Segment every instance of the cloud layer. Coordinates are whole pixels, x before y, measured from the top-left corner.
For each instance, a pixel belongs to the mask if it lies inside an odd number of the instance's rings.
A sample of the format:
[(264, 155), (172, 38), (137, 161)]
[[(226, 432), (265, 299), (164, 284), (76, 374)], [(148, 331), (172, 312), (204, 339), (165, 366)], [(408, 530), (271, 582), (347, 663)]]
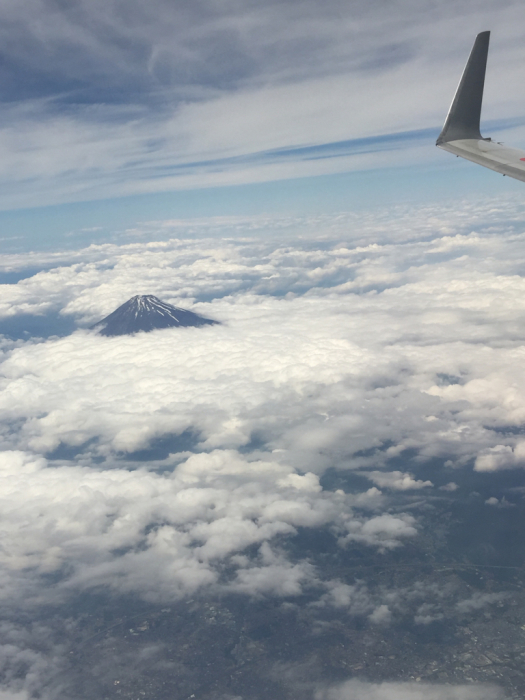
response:
[(419, 700), (427, 699), (432, 700), (497, 700), (504, 697), (501, 691), (496, 688), (471, 687), (467, 685), (453, 688), (442, 688), (426, 684), (398, 684), (394, 683), (370, 684), (354, 681), (350, 681), (336, 688), (332, 688), (326, 691), (322, 691), (316, 694), (316, 700)]
[[(156, 243), (95, 246), (73, 255), (73, 261), (4, 287), (1, 311), (6, 321), (54, 313), (88, 327), (136, 293), (153, 293), (171, 303), (192, 308), (223, 323), (210, 328), (154, 333), (109, 340), (83, 329), (68, 337), (4, 347), (2, 411), (5, 447), (49, 454), (61, 445), (79, 448), (87, 460), (120, 456), (148, 448), (157, 438), (191, 433), (200, 449), (255, 449), (255, 445), (298, 468), (321, 473), (329, 466), (376, 468), (368, 477), (381, 488), (430, 488), (432, 479), (415, 480), (402, 469), (403, 453), (414, 449), (423, 460), (438, 456), (457, 466), (473, 463), (479, 472), (521, 466), (522, 442), (515, 428), (521, 424), (525, 409), (516, 384), (522, 352), (520, 319), (523, 314), (521, 232), (508, 219), (511, 202), (463, 211), (464, 231), (450, 235), (453, 213), (433, 219), (428, 209), (391, 224), (391, 233), (382, 232), (381, 217), (375, 222), (335, 220), (322, 245), (281, 239), (174, 239)], [(388, 476), (377, 474), (377, 467), (398, 458), (401, 465)], [(367, 226), (379, 232), (363, 246)], [(12, 268), (23, 259), (8, 255), (4, 263)]]
[[(355, 222), (356, 233), (326, 229), (322, 246), (309, 240), (206, 239), (96, 246), (72, 255), (74, 260), (4, 287), (2, 311), (6, 320), (59, 311), (87, 327), (136, 293), (154, 293), (171, 303), (191, 306), (223, 324), (203, 329), (166, 330), (122, 338), (105, 338), (82, 328), (68, 337), (22, 342), (5, 339), (2, 364), (2, 445), (8, 456), (5, 478), (13, 480), (9, 497), (24, 512), (25, 489), (15, 475), (24, 467), (37, 490), (29, 510), (51, 508), (47, 498), (64, 474), (75, 474), (74, 491), (85, 495), (70, 513), (71, 493), (63, 492), (67, 534), (76, 521), (86, 552), (73, 541), (15, 543), (5, 562), (17, 571), (31, 555), (38, 570), (57, 570), (77, 556), (80, 568), (69, 579), (94, 586), (106, 582), (150, 595), (147, 584), (134, 579), (140, 560), (172, 546), (182, 577), (166, 595), (217, 582), (217, 571), (209, 564), (303, 527), (336, 527), (341, 544), (361, 543), (387, 551), (418, 535), (414, 515), (383, 512), (386, 495), (400, 492), (430, 494), (436, 485), (452, 494), (452, 467), (487, 471), (519, 467), (522, 442), (512, 427), (520, 426), (525, 410), (515, 383), (520, 371), (523, 339), (517, 320), (523, 312), (520, 246), (522, 236), (508, 224), (509, 210), (489, 204), (464, 214), (464, 232), (450, 235), (445, 212), (430, 225), (427, 208), (396, 224), (404, 233), (382, 231), (379, 222)], [(255, 590), (269, 580), (277, 593), (279, 576), (266, 575), (281, 560), (263, 549), (250, 570), (239, 570), (238, 590)], [(353, 499), (322, 490), (318, 478), (333, 469), (352, 470), (369, 481)], [(242, 493), (247, 473), (261, 499), (234, 516), (236, 499), (223, 490), (223, 480)], [(449, 473), (434, 479), (418, 478), (404, 466), (436, 458), (447, 464)], [(316, 579), (313, 570), (286, 564), (282, 590), (301, 592), (301, 581)], [(156, 499), (188, 499), (190, 491), (198, 500), (178, 522)], [(152, 494), (147, 510), (133, 526), (126, 512), (136, 510), (135, 498), (144, 491)], [(78, 512), (97, 513), (88, 503), (102, 493), (101, 513), (83, 524)], [(107, 496), (116, 484), (130, 492), (118, 507)], [(143, 460), (160, 474), (125, 470)], [(106, 562), (104, 551), (140, 550)], [(366, 224), (378, 234), (363, 246)], [(349, 507), (372, 511), (371, 516), (350, 515)], [(17, 266), (25, 259), (6, 256), (4, 265)], [(485, 232), (469, 230), (486, 215)], [(92, 557), (98, 550), (103, 558), (95, 567)], [(121, 520), (129, 523), (117, 538)], [(267, 493), (266, 472), (273, 485)]]
[[(519, 489), (498, 490), (493, 474), (521, 474), (523, 448), (520, 434), (525, 408), (519, 389), (523, 355), (523, 206), (511, 199), (445, 209), (430, 208), (327, 217), (321, 220), (153, 222), (126, 234), (136, 242), (95, 246), (79, 251), (1, 257), (2, 270), (21, 275), (18, 284), (3, 285), (0, 324), (39, 316), (50, 324), (48, 338), (2, 336), (1, 349), (1, 599), (9, 641), (0, 652), (6, 691), (35, 693), (48, 682), (49, 697), (61, 697), (51, 676), (61, 673), (72, 639), (83, 638), (78, 616), (69, 619), (70, 631), (62, 634), (42, 611), (65, 611), (88, 595), (160, 608), (198, 600), (233, 598), (307, 616), (311, 638), (342, 625), (375, 638), (395, 629), (430, 638), (453, 624), (464, 630), (507, 606), (522, 604), (518, 589), (506, 590), (495, 580), (478, 588), (455, 573), (445, 546), (444, 513), (452, 502), (471, 503), (488, 523), (519, 516), (523, 496)], [(221, 321), (221, 325), (106, 339), (87, 328), (135, 293), (149, 293)], [(385, 683), (315, 681), (304, 693), (321, 698), (447, 697), (439, 686), (394, 684), (385, 676)], [(461, 566), (499, 562), (487, 547), (480, 553), (458, 556)], [(75, 321), (79, 329), (64, 338), (52, 335), (57, 316)], [(467, 700), (470, 692), (455, 675), (451, 697)], [(476, 697), (499, 698), (498, 691), (482, 685)], [(23, 618), (38, 618), (43, 629), (31, 632)], [(18, 681), (22, 662), (28, 681)], [(437, 671), (426, 664), (427, 681)], [(48, 646), (39, 641), (50, 628)]]

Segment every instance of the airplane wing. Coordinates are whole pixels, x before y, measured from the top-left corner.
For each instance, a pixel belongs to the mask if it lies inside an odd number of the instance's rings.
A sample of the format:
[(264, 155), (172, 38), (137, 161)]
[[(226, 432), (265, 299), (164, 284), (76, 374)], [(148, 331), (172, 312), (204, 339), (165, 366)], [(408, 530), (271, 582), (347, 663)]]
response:
[(477, 36), (441, 133), (435, 143), (438, 147), (498, 172), (525, 182), (525, 151), (507, 147), (488, 138), (482, 138), (480, 131), (480, 118), (490, 34), (488, 30)]

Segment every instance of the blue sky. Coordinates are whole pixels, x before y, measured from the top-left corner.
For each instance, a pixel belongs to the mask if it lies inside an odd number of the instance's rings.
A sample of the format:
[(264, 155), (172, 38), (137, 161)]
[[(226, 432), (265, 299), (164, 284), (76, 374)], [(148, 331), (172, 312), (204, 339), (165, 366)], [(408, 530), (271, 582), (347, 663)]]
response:
[(397, 202), (416, 203), (518, 192), (520, 185), (451, 158), (433, 146), (476, 32), (493, 29), (484, 113), (485, 132), (519, 146), (525, 142), (525, 114), (521, 91), (512, 87), (523, 83), (525, 52), (520, 31), (525, 13), (519, 2), (393, 2), (303, 2), (231, 3), (112, 0), (103, 3), (80, 0), (65, 5), (54, 0), (24, 0), (1, 5), (1, 23), (0, 234), (5, 250), (66, 245), (95, 240), (147, 220), (180, 217), (331, 212), (387, 205)]
[(234, 186), (212, 187), (137, 195), (130, 197), (67, 203), (40, 207), (0, 211), (1, 240), (4, 253), (22, 253), (27, 250), (82, 248), (92, 243), (125, 241), (136, 227), (143, 228), (144, 223), (174, 219), (188, 220), (231, 216), (256, 217), (261, 215), (280, 216), (305, 216), (341, 212), (386, 209), (401, 203), (408, 206), (430, 203), (442, 204), (459, 203), (465, 199), (475, 202), (494, 196), (504, 198), (522, 193), (522, 183), (501, 176), (469, 163), (450, 158), (443, 154), (443, 163), (438, 165), (378, 169)]

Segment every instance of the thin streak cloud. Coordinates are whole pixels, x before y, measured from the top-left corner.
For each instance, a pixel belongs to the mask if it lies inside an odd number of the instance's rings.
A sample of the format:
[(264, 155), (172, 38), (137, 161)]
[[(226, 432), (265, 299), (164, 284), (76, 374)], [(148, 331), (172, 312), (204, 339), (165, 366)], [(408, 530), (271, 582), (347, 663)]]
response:
[(444, 14), (432, 3), (399, 3), (388, 12), (388, 25), (382, 4), (300, 3), (273, 3), (262, 8), (234, 3), (222, 8), (208, 1), (196, 4), (155, 2), (107, 3), (76, 2), (67, 8), (50, 0), (27, 0), (2, 6), (3, 62), (0, 77), (3, 99), (0, 138), (2, 196), (0, 207), (7, 209), (164, 191), (277, 180), (439, 161), (432, 146), (448, 105), (472, 35), (487, 23), (494, 30), (484, 118), (523, 121), (523, 107), (516, 92), (502, 86), (521, 83), (525, 58), (515, 35), (523, 10), (518, 3), (476, 5), (475, 15), (470, 4), (455, 4), (453, 14)]

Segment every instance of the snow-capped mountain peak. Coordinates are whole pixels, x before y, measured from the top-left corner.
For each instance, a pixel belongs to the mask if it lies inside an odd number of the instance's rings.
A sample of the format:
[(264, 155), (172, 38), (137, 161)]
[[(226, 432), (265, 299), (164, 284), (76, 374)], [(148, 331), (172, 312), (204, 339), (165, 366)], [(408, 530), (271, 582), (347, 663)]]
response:
[(157, 329), (172, 327), (193, 327), (218, 323), (194, 313), (165, 303), (153, 295), (136, 295), (130, 299), (92, 327), (97, 328), (102, 335), (113, 336), (117, 335), (132, 334), (140, 331), (147, 332)]

